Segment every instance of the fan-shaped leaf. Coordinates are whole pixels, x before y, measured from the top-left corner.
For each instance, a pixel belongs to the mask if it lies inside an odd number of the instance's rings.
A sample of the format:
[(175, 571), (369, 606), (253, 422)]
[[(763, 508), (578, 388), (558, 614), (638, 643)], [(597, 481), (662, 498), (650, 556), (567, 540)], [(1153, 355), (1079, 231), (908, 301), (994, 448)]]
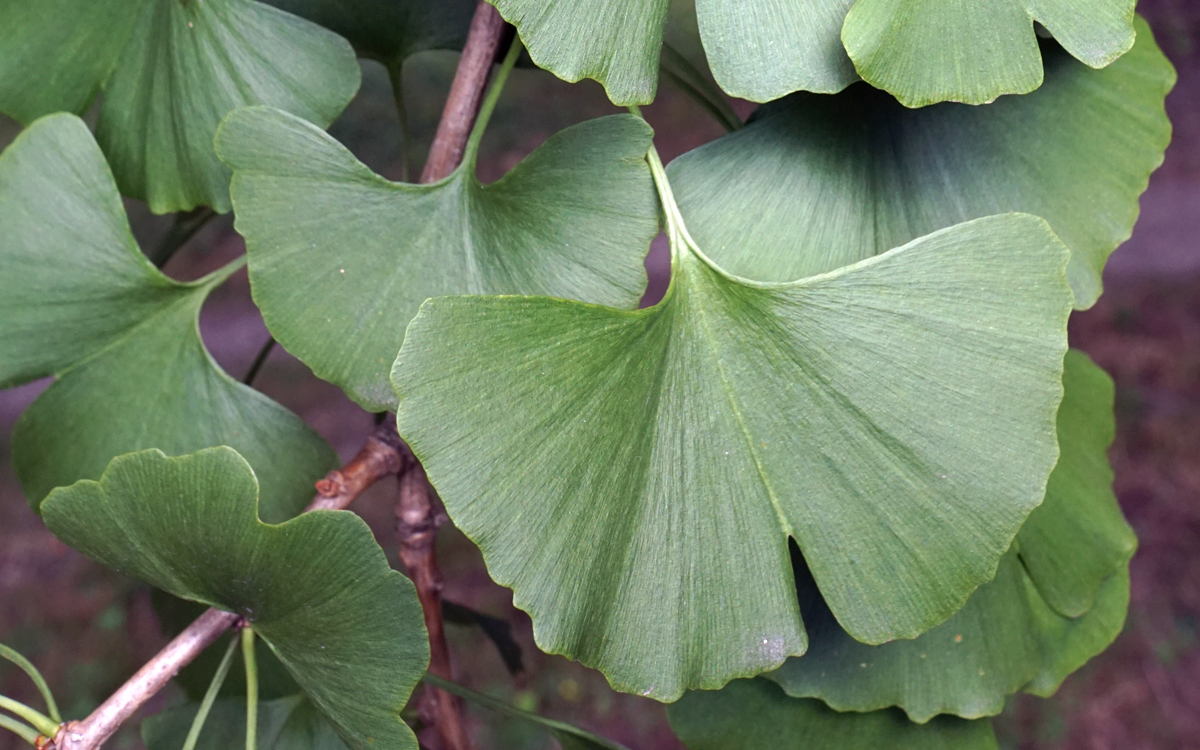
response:
[(115, 455), (152, 447), (178, 454), (225, 443), (244, 451), (264, 485), (263, 516), (276, 522), (294, 515), (312, 495), (312, 483), (338, 462), (332, 449), (291, 412), (226, 375), (207, 354), (197, 330), (197, 314), (207, 295), (233, 268), (192, 284), (175, 283), (151, 266), (136, 245), (108, 167), (85, 125), (76, 116), (51, 115), (30, 126), (0, 157), (0, 353), (0, 386), (9, 386), (56, 374), (58, 379), (17, 422), (14, 438), (14, 464), (29, 499), (36, 506), (52, 488), (99, 475)]
[(99, 482), (87, 481), (55, 490), (43, 505), (43, 516), (52, 533), (91, 558), (173, 594), (242, 615), (272, 649), (348, 746), (357, 750), (417, 749), (416, 738), (398, 716), (428, 663), (428, 646), (420, 607), (410, 580), (391, 569), (366, 524), (351, 512), (313, 511), (274, 527), (260, 522), (256, 513), (258, 486), (250, 466), (233, 450), (222, 446), (175, 459), (150, 451), (117, 457)]
[(1101, 292), (1101, 272), (1109, 255), (1131, 232), (1150, 173), (1160, 164), (1172, 130), (1162, 105), (1175, 77), (1144, 23), (1139, 20), (1140, 39), (1133, 51), (1105, 70), (1093, 71), (1059, 50), (1047, 51), (1047, 84), (1031, 95), (1007, 98), (986, 107), (945, 104), (914, 111), (906, 110), (883, 93), (860, 85), (836, 97), (800, 95), (762, 109), (748, 127), (676, 159), (668, 170), (693, 236), (722, 267), (747, 278), (782, 281), (831, 270), (961, 221), (1007, 211), (1022, 211), (1045, 217), (1073, 251), (1068, 273), (1079, 307), (1090, 307)]
[(1133, 46), (1135, 37), (1133, 25), (1135, 0), (987, 0), (964, 3), (953, 0), (857, 0), (846, 17), (841, 38), (860, 75), (874, 86), (889, 91), (907, 106), (922, 106), (943, 101), (979, 104), (991, 101), (1004, 94), (1026, 94), (1042, 84), (1043, 72), (1034, 23), (1041, 23), (1075, 58), (1097, 69), (1110, 64)]
[(690, 750), (852, 750), (997, 750), (998, 746), (989, 720), (969, 721), (953, 717), (938, 717), (925, 724), (910, 723), (900, 711), (888, 710), (865, 713), (838, 713), (816, 700), (789, 698), (767, 680), (736, 681), (719, 692), (692, 692), (667, 709), (672, 728)]
[(510, 293), (543, 294), (634, 308), (645, 286), (644, 256), (659, 227), (652, 183), (644, 158), (652, 133), (643, 121), (626, 114), (586, 122), (557, 134), (501, 180), (485, 187), (475, 178), (473, 157), (442, 182), (431, 185), (394, 184), (376, 175), (324, 132), (285, 113), (260, 108), (235, 112), (220, 129), (217, 148), (235, 173), (232, 189), (237, 208), (237, 229), (246, 237), (255, 299), (275, 337), (319, 376), (338, 385), (366, 409), (383, 410), (396, 405), (387, 374), (404, 337), (404, 327), (427, 297), (460, 293)]
[(155, 212), (186, 210), (202, 204), (228, 212), (228, 171), (213, 154), (212, 141), (218, 123), (231, 109), (250, 104), (270, 104), (326, 126), (340, 113), (358, 88), (359, 70), (352, 50), (345, 40), (309, 22), (253, 0), (49, 0), (45, 2), (9, 2), (0, 7), (0, 110), (26, 121), (60, 109), (82, 114), (102, 83), (104, 89), (96, 135), (112, 166), (122, 193), (146, 200)]
[(361, 55), (387, 63), (399, 61), (417, 52), (432, 49), (460, 49), (465, 39), (477, 2), (473, 0), (263, 0), (268, 4), (307, 19), (346, 37)]
[[(304, 696), (298, 695), (260, 703), (258, 707), (257, 746), (260, 750), (346, 750), (346, 746), (326, 720)], [(226, 699), (215, 702), (197, 742), (195, 750), (227, 750), (243, 745), (246, 734), (246, 703), (244, 699)], [(142, 723), (142, 736), (147, 750), (176, 750), (183, 747), (198, 709), (197, 704), (189, 704), (151, 717)]]
[(400, 431), (421, 460), (457, 525), (481, 547), (495, 580), (513, 588), (516, 604), (532, 614), (539, 645), (603, 670), (616, 687), (671, 701), (687, 687), (718, 687), (734, 677), (757, 674), (806, 648), (786, 546), (795, 537), (838, 621), (858, 639), (874, 643), (918, 634), (949, 617), (978, 585), (989, 579), (1027, 514), (1041, 502), (1057, 452), (1054, 436), (1070, 293), (1063, 275), (1068, 252), (1039, 218), (1011, 215), (967, 223), (838, 271), (786, 284), (759, 284), (727, 276), (694, 250), (677, 246), (671, 290), (657, 307), (632, 313), (545, 298), (446, 298), (427, 301), (411, 325), (393, 371)]

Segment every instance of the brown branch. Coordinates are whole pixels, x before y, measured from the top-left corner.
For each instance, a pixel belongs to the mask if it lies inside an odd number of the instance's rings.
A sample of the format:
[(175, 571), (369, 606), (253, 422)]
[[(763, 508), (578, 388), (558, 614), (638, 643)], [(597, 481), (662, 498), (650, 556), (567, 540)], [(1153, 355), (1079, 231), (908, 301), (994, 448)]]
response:
[(421, 183), (435, 182), (449, 175), (461, 162), (466, 145), (480, 109), (487, 81), (506, 30), (506, 24), (496, 9), (485, 0), (480, 0), (473, 19), (463, 51), (428, 158), (421, 175)]
[(377, 481), (389, 475), (402, 473), (415, 460), (396, 432), (393, 418), (389, 416), (375, 430), (355, 457), (340, 469), (329, 472), (326, 477), (316, 483), (317, 495), (305, 510), (341, 510), (347, 508), (360, 494)]

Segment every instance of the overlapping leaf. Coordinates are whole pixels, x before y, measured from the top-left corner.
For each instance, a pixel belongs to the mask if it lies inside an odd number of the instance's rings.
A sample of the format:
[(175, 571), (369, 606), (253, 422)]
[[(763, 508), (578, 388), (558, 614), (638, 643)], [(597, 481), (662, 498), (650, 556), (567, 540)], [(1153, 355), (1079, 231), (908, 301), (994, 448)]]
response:
[(1133, 25), (1135, 0), (986, 0), (964, 3), (947, 0), (857, 0), (847, 15), (841, 38), (860, 75), (874, 86), (887, 90), (908, 106), (922, 106), (943, 101), (957, 101), (974, 104), (987, 103), (1004, 94), (1026, 94), (1042, 84), (1043, 70), (1034, 24), (1040, 23), (1072, 56), (1095, 69), (1107, 66), (1131, 48), (1136, 37)]
[[(297, 695), (260, 703), (258, 707), (257, 746), (260, 750), (346, 750), (346, 746), (328, 722), (305, 696)], [(246, 733), (246, 703), (244, 699), (225, 699), (215, 702), (197, 742), (195, 750), (227, 750), (244, 744)], [(189, 704), (151, 717), (142, 723), (142, 736), (147, 750), (176, 750), (183, 747), (199, 705)]]
[(1103, 71), (1094, 71), (1056, 49), (1047, 53), (1047, 84), (1031, 95), (1007, 98), (983, 108), (948, 103), (915, 111), (906, 110), (885, 94), (860, 85), (836, 97), (800, 95), (762, 109), (748, 127), (676, 159), (668, 170), (693, 235), (717, 263), (734, 273), (754, 279), (782, 281), (831, 270), (965, 220), (1007, 211), (1023, 211), (1044, 217), (1073, 251), (1068, 272), (1078, 307), (1090, 307), (1101, 292), (1101, 272), (1110, 253), (1130, 235), (1150, 173), (1160, 164), (1172, 130), (1162, 105), (1175, 75), (1142, 21), (1135, 50)]
[(311, 512), (274, 527), (261, 522), (256, 513), (258, 485), (251, 467), (233, 450), (222, 446), (175, 459), (151, 450), (115, 458), (99, 482), (87, 481), (54, 491), (41, 508), (47, 525), (59, 538), (94, 559), (173, 594), (242, 615), (290, 671), (293, 677), (350, 748), (357, 750), (417, 749), (417, 741), (399, 714), (427, 665), (428, 648), (421, 610), (410, 581), (390, 567), (365, 522), (349, 512)]
[[(1133, 0), (995, 0), (991, 2), (952, 3), (947, 0), (776, 0), (748, 4), (731, 0), (694, 0), (700, 32), (715, 79), (730, 94), (755, 101), (770, 101), (795, 91), (836, 93), (862, 76), (912, 106), (945, 101), (986, 102), (1006, 93), (1027, 93), (1042, 83), (1042, 64), (1033, 24), (1040, 22), (1078, 59), (1096, 68), (1110, 64), (1133, 45)], [(602, 83), (613, 101), (622, 105), (653, 101), (668, 0), (490, 0), (507, 20), (517, 26), (536, 64), (571, 82), (590, 77)]]
[(501, 180), (485, 187), (475, 178), (473, 153), (449, 178), (432, 185), (394, 184), (373, 173), (327, 134), (297, 118), (262, 108), (237, 111), (222, 127), (216, 142), (222, 158), (234, 168), (233, 195), (237, 208), (237, 229), (246, 237), (254, 297), (275, 337), (319, 376), (338, 385), (366, 409), (383, 410), (396, 405), (387, 375), (404, 338), (404, 327), (427, 297), (463, 293), (545, 294), (628, 308), (635, 307), (645, 285), (644, 256), (659, 226), (651, 179), (644, 158), (652, 134), (646, 123), (626, 114), (586, 122), (557, 134)]
[(759, 673), (807, 647), (786, 547), (788, 536), (797, 540), (834, 615), (855, 638), (874, 643), (915, 636), (949, 617), (978, 585), (990, 579), (1026, 515), (1041, 502), (1057, 453), (1054, 430), (1071, 296), (1065, 280), (1066, 250), (1041, 219), (1012, 215), (972, 221), (829, 274), (783, 284), (761, 284), (727, 276), (694, 249), (676, 245), (672, 288), (657, 307), (633, 313), (545, 298), (446, 298), (427, 301), (410, 326), (392, 375), (400, 400), (397, 422), (460, 527), (482, 548), (492, 574), (533, 617), (539, 645), (603, 670), (616, 687), (671, 701), (688, 687), (718, 687), (734, 677)]
[(175, 283), (150, 265), (133, 240), (121, 201), (105, 161), (85, 125), (73, 115), (58, 114), (34, 122), (0, 157), (0, 347), (0, 388), (51, 375), (59, 377), (18, 420), (14, 436), (14, 465), (30, 501), (36, 506), (52, 488), (99, 476), (114, 456), (151, 447), (178, 454), (225, 443), (245, 453), (264, 485), (262, 516), (274, 522), (291, 517), (312, 495), (312, 483), (338, 462), (333, 450), (289, 411), (223, 373), (206, 351), (197, 330), (197, 314), (207, 295), (232, 268), (192, 284)]
[(398, 62), (419, 51), (434, 49), (459, 49), (464, 42), (476, 4), (475, 0), (263, 0), (268, 4), (307, 19), (348, 38), (360, 55), (388, 63)]
[(998, 746), (989, 720), (970, 721), (954, 717), (938, 717), (925, 724), (911, 723), (897, 710), (887, 710), (865, 713), (838, 713), (816, 700), (790, 698), (766, 679), (738, 681), (717, 692), (692, 692), (667, 709), (671, 724), (677, 735), (690, 750), (852, 750), (995, 750)]
[(231, 110), (249, 104), (266, 104), (282, 108), (324, 126), (333, 121), (357, 90), (360, 72), (352, 49), (344, 39), (303, 19), (252, 0), (40, 0), (36, 2), (8, 2), (0, 6), (0, 110), (26, 123), (53, 111), (83, 112), (104, 86), (96, 135), (113, 168), (122, 193), (146, 200), (155, 212), (186, 210), (202, 204), (228, 212), (228, 171), (213, 154), (212, 139), (219, 121)]

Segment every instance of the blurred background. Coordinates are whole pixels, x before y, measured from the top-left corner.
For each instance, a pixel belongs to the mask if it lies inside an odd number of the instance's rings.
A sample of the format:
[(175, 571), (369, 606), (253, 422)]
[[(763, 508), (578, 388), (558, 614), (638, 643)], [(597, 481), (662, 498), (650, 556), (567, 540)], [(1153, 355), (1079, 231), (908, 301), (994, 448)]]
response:
[[(1085, 350), (1116, 379), (1118, 436), (1111, 452), (1120, 502), (1142, 541), (1132, 565), (1133, 595), (1125, 632), (1110, 649), (1072, 677), (1051, 701), (1019, 696), (997, 722), (1002, 746), (1014, 750), (1200, 750), (1200, 3), (1190, 0), (1143, 0), (1139, 8), (1179, 73), (1179, 84), (1167, 101), (1176, 132), (1164, 165), (1151, 180), (1133, 238), (1113, 255), (1106, 272), (1106, 293), (1094, 308), (1072, 317), (1071, 344)], [(69, 716), (84, 716), (165, 643), (147, 588), (91, 563), (53, 538), (27, 506), (11, 468), (9, 439), (15, 419), (49, 382), (0, 392), (0, 640), (32, 658), (45, 673)], [(523, 671), (513, 676), (478, 628), (450, 625), (449, 634), (461, 681), (528, 709), (583, 726), (637, 749), (679, 750), (659, 703), (611, 691), (601, 674), (535, 650), (528, 617), (512, 607), (510, 593), (490, 582), (475, 546), (449, 526), (439, 539), (447, 598), (509, 621), (523, 650)], [(373, 169), (394, 180), (403, 176), (405, 151), (411, 163), (423, 162), (457, 58), (453, 53), (424, 53), (410, 60), (404, 71), (413, 140), (405, 149), (387, 75), (381, 66), (365, 61), (362, 91), (331, 131)], [(486, 182), (498, 178), (554, 132), (570, 124), (617, 111), (591, 81), (570, 86), (539, 70), (516, 70), (483, 143), (479, 174)], [(299, 414), (348, 460), (372, 428), (372, 418), (276, 346), (255, 386)], [(201, 319), (202, 335), (219, 363), (237, 379), (245, 373), (269, 336), (252, 302), (244, 271), (210, 297)], [(721, 135), (721, 129), (692, 101), (664, 81), (657, 103), (645, 109), (665, 161)], [(164, 268), (175, 279), (195, 279), (245, 251), (228, 216), (211, 221)], [(492, 715), (473, 714), (481, 748), (549, 749), (553, 742)], [(359, 499), (354, 508), (368, 520), (391, 560), (397, 560), (392, 515), (394, 486), (386, 481)], [(136, 236), (148, 251), (167, 233), (171, 219), (151, 216), (143, 204), (126, 201)], [(665, 247), (659, 242), (646, 262), (651, 278), (648, 302), (660, 296), (667, 274)], [(0, 692), (36, 704), (36, 697), (17, 671), (0, 663)], [(133, 725), (108, 745), (114, 749), (142, 747)], [(20, 128), (0, 115), (0, 148), (9, 143)], [(156, 711), (182, 698), (173, 688), (148, 707)], [(0, 750), (19, 747), (16, 738), (0, 734)], [(754, 105), (734, 103), (743, 118)]]

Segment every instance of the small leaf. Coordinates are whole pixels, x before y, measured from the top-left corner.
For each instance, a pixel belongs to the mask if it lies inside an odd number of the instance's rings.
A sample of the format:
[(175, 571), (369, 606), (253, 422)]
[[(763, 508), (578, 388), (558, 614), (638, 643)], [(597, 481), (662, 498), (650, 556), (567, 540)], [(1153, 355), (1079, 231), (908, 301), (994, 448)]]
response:
[(398, 62), (417, 52), (434, 49), (461, 49), (477, 4), (476, 0), (263, 0), (268, 4), (306, 19), (331, 30), (348, 39), (360, 55), (388, 63)]
[(411, 581), (389, 567), (365, 522), (349, 512), (312, 511), (275, 527), (260, 522), (256, 514), (258, 484), (249, 465), (233, 450), (222, 446), (175, 459), (151, 450), (115, 458), (99, 482), (85, 481), (55, 491), (43, 504), (43, 516), (50, 530), (66, 543), (99, 562), (178, 596), (242, 615), (272, 649), (348, 746), (357, 750), (417, 749), (416, 738), (398, 716), (428, 662), (428, 646), (420, 607)]
[(1041, 502), (1057, 453), (1054, 430), (1071, 296), (1065, 280), (1066, 249), (1039, 218), (1010, 215), (969, 222), (835, 272), (785, 284), (759, 284), (727, 276), (694, 249), (677, 247), (671, 290), (658, 306), (633, 313), (546, 298), (444, 298), (427, 301), (411, 324), (391, 377), (399, 395), (398, 428), (422, 462), (456, 524), (481, 547), (492, 575), (533, 618), (538, 645), (602, 670), (616, 688), (672, 701), (687, 687), (714, 687), (770, 668), (806, 648), (786, 542), (796, 539), (838, 621), (857, 639), (875, 643), (917, 635), (949, 617), (994, 570), (1028, 513)]
[(981, 105), (1005, 94), (1026, 94), (1041, 85), (1044, 76), (1034, 25), (1040, 22), (1073, 57), (1094, 68), (1107, 66), (1134, 46), (1134, 0), (991, 0), (964, 4), (947, 0), (857, 0), (846, 17), (841, 38), (860, 75), (875, 87), (885, 89), (907, 106), (917, 107), (949, 100)]
[(990, 720), (969, 721), (954, 717), (937, 717), (925, 724), (910, 723), (900, 711), (888, 710), (865, 713), (838, 713), (816, 700), (789, 698), (768, 680), (736, 681), (719, 692), (692, 692), (668, 709), (668, 716), (676, 734), (690, 750), (878, 750), (998, 750)]
[(404, 338), (404, 328), (426, 298), (445, 294), (545, 294), (629, 308), (635, 307), (645, 285), (644, 257), (659, 226), (650, 173), (644, 160), (652, 133), (643, 121), (626, 114), (581, 123), (554, 136), (501, 180), (486, 187), (475, 178), (473, 157), (446, 179), (430, 186), (393, 183), (377, 176), (323, 131), (282, 112), (259, 108), (234, 112), (222, 127), (216, 141), (222, 157), (236, 171), (232, 189), (237, 209), (237, 229), (246, 237), (254, 296), (274, 337), (322, 378), (340, 386), (365, 409), (379, 411), (396, 406), (387, 375)]
[[(304, 695), (297, 695), (260, 703), (258, 708), (257, 743), (258, 750), (345, 750), (346, 746), (328, 722)], [(246, 734), (246, 703), (244, 698), (219, 700), (215, 703), (200, 735), (195, 750), (228, 750), (243, 745)], [(189, 704), (178, 708), (170, 709), (145, 720), (142, 725), (142, 736), (147, 750), (176, 750), (183, 746), (198, 708), (197, 704)]]
[(1094, 71), (1057, 49), (1047, 49), (1047, 84), (1031, 95), (1005, 98), (985, 108), (946, 103), (914, 111), (903, 108), (885, 94), (861, 84), (836, 97), (801, 95), (761, 108), (747, 127), (676, 159), (667, 169), (692, 234), (718, 264), (736, 274), (764, 281), (783, 281), (832, 270), (962, 221), (1008, 211), (1028, 212), (1045, 218), (1073, 251), (1068, 274), (1080, 308), (1090, 307), (1101, 293), (1101, 273), (1111, 252), (1130, 236), (1150, 173), (1160, 165), (1172, 131), (1163, 102), (1176, 77), (1143, 21), (1138, 20), (1139, 42), (1130, 53), (1103, 71)]
[(54, 0), (34, 3), (10, 2), (0, 7), (0, 110), (26, 121), (60, 109), (82, 114), (103, 82), (97, 138), (109, 160), (123, 194), (146, 200), (154, 212), (163, 213), (208, 205), (221, 212), (229, 211), (228, 171), (213, 154), (212, 141), (218, 123), (230, 110), (249, 104), (270, 104), (326, 126), (340, 113), (358, 88), (360, 73), (352, 48), (342, 38), (305, 20), (252, 0)]
[(51, 115), (29, 126), (0, 157), (0, 320), (0, 386), (6, 387), (54, 374), (58, 378), (18, 420), (14, 433), (14, 467), (34, 508), (52, 488), (99, 476), (114, 456), (151, 447), (178, 454), (225, 443), (245, 452), (264, 486), (263, 516), (277, 522), (294, 515), (312, 496), (312, 483), (339, 462), (333, 450), (294, 414), (225, 374), (206, 351), (197, 330), (197, 315), (206, 297), (228, 271), (191, 284), (175, 283), (149, 264), (132, 237), (125, 212), (105, 161), (84, 124), (76, 116)]

